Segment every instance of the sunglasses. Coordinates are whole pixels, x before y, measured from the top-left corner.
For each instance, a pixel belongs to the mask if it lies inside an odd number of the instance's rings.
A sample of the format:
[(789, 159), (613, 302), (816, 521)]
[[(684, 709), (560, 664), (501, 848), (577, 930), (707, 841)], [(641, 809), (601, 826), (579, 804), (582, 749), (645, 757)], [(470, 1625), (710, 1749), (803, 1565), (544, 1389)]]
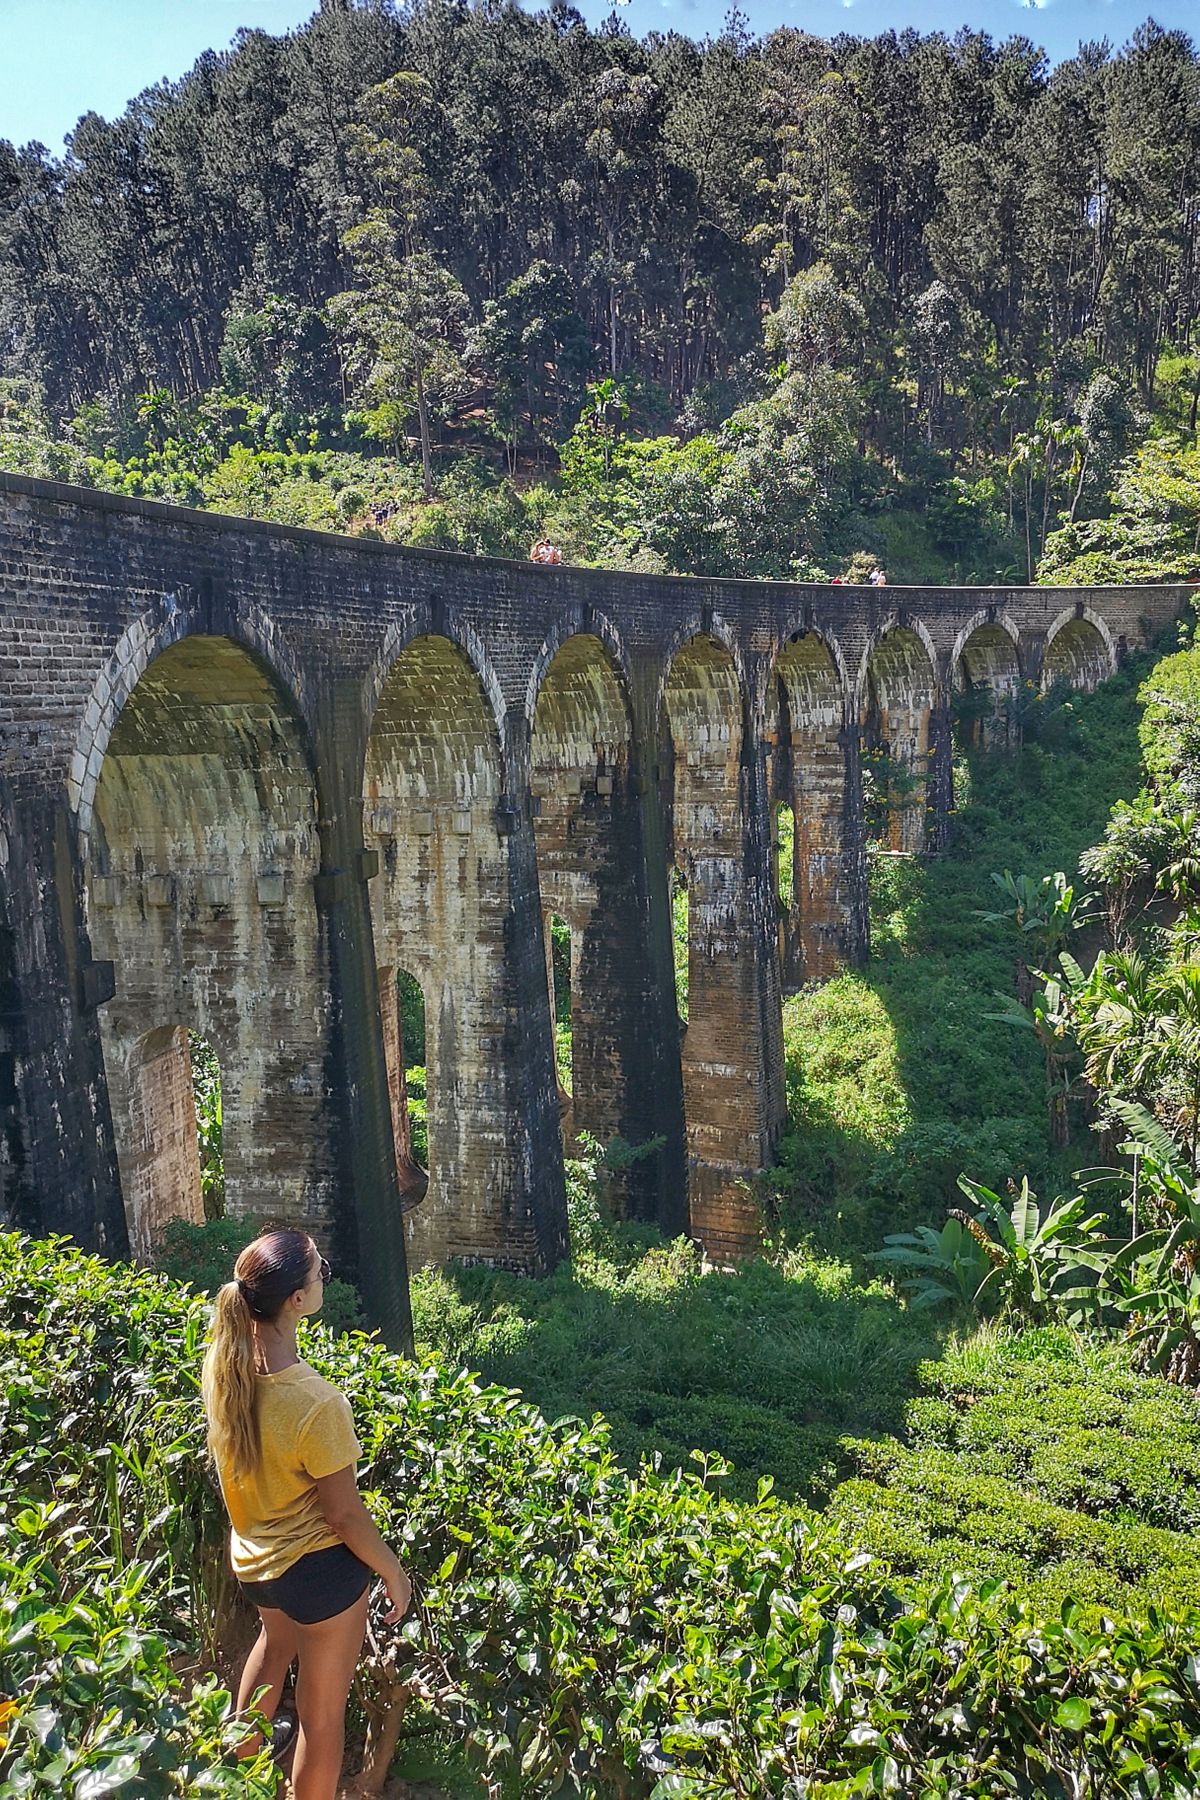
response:
[(331, 1266), (326, 1257), (321, 1256), (319, 1261), (318, 1274), (323, 1286), (328, 1284), (332, 1274)]

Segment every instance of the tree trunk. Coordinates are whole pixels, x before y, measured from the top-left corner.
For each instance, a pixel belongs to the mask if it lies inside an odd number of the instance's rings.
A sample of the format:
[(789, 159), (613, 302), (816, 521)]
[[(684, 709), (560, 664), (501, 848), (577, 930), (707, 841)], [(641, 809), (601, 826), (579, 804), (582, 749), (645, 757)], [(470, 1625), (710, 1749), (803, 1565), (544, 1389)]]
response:
[(1025, 485), (1025, 531), (1027, 562), (1027, 580), (1031, 585), (1033, 578), (1033, 568), (1031, 534), (1032, 488), (1031, 480), (1027, 474)]
[(363, 1765), (358, 1782), (359, 1790), (363, 1795), (382, 1794), (390, 1766), (394, 1756), (411, 1692), (407, 1685), (390, 1683), (385, 1686), (378, 1710), (369, 1710)]
[(418, 362), (416, 370), (416, 389), (422, 460), (423, 482), (424, 497), (429, 501), (433, 498), (431, 446), (428, 404), (424, 386), (423, 371)]

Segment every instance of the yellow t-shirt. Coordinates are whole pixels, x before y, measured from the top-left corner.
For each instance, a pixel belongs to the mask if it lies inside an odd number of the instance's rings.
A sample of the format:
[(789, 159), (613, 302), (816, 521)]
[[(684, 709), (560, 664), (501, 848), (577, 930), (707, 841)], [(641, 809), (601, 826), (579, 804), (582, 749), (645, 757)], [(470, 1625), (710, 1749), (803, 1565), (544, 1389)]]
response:
[(303, 1556), (341, 1542), (322, 1516), (315, 1481), (357, 1462), (361, 1454), (348, 1402), (341, 1393), (307, 1364), (300, 1362), (279, 1372), (256, 1377), (256, 1407), (262, 1450), (259, 1466), (247, 1476), (237, 1479), (226, 1468), (218, 1466), (219, 1481), (232, 1524), (231, 1556), (234, 1573), (245, 1582), (275, 1580)]

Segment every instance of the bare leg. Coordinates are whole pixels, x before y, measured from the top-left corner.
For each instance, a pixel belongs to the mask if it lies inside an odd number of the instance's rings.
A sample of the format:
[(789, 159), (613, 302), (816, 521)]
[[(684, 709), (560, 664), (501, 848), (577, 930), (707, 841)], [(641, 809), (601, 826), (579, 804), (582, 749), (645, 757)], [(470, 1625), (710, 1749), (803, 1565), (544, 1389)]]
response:
[(299, 1670), (296, 1689), (299, 1732), (292, 1777), (294, 1800), (336, 1800), (344, 1752), (345, 1705), (365, 1634), (369, 1591), (344, 1612), (318, 1624), (295, 1626), (299, 1642)]
[[(246, 1660), (239, 1684), (237, 1704), (240, 1713), (247, 1712), (257, 1689), (267, 1688), (258, 1708), (270, 1720), (277, 1709), (288, 1670), (298, 1652), (297, 1625), (284, 1613), (276, 1609), (259, 1608), (262, 1628)], [(262, 1741), (261, 1733), (255, 1732), (239, 1748), (239, 1757), (249, 1757), (256, 1752)]]

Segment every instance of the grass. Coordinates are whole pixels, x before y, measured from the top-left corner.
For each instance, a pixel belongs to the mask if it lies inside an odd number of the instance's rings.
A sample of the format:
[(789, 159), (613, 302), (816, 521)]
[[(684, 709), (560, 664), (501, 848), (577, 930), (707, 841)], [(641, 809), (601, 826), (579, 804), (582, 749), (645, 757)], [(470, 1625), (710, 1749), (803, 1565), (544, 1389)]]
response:
[(656, 1456), (664, 1466), (690, 1466), (694, 1449), (719, 1452), (734, 1464), (730, 1490), (748, 1500), (767, 1476), (781, 1497), (822, 1507), (899, 1576), (964, 1574), (977, 1581), (997, 1577), (1057, 1609), (1068, 1595), (1090, 1609), (1121, 1605), (1134, 1610), (1193, 1593), (1200, 1578), (1200, 1397), (1135, 1372), (1124, 1346), (1093, 1343), (1068, 1331), (987, 1325), (961, 1336), (926, 1314), (912, 1314), (882, 1280), (863, 1281), (842, 1261), (803, 1250), (749, 1263), (733, 1273), (707, 1270), (686, 1242), (621, 1252), (618, 1237), (605, 1253), (588, 1252), (545, 1283), (481, 1270), (421, 1273), (414, 1281), (414, 1310), (421, 1349), (481, 1370), (487, 1379), (517, 1387), (550, 1418), (604, 1412), (623, 1461)]
[(877, 858), (871, 872), (873, 959), (869, 967), (799, 993), (784, 1007), (790, 1127), (763, 1197), (775, 1229), (776, 1253), (732, 1272), (706, 1271), (691, 1246), (601, 1227), (578, 1242), (574, 1262), (543, 1283), (480, 1270), (423, 1273), (413, 1285), (418, 1335), (424, 1346), (522, 1389), (548, 1416), (606, 1414), (621, 1456), (685, 1466), (696, 1447), (729, 1458), (734, 1492), (749, 1498), (767, 1476), (781, 1495), (825, 1507), (900, 1574), (999, 1576), (1057, 1606), (1069, 1593), (1087, 1605), (1142, 1604), (1195, 1590), (1200, 1561), (1191, 1537), (1200, 1518), (1200, 1402), (1135, 1373), (1125, 1350), (1054, 1331), (989, 1326), (965, 1336), (905, 1305), (866, 1260), (890, 1230), (943, 1218), (962, 1170), (995, 1187), (1026, 1172), (1041, 1191), (1053, 1191), (1093, 1155), (1084, 1129), (1065, 1153), (1050, 1149), (1040, 1053), (1030, 1038), (987, 1020), (999, 993), (1012, 991), (1016, 943), (978, 914), (997, 905), (992, 871), (1073, 872), (1082, 849), (1100, 837), (1112, 803), (1140, 786), (1136, 691), (1149, 663), (1138, 658), (1094, 696), (1078, 696), (1034, 721), (1019, 753), (960, 758), (950, 847), (939, 859)]
[(784, 1024), (790, 1123), (771, 1184), (779, 1227), (789, 1237), (855, 1256), (876, 1247), (887, 1232), (938, 1219), (957, 1198), (956, 1178), (963, 1169), (992, 1187), (1027, 1172), (1038, 1190), (1054, 1188), (1091, 1157), (1086, 1130), (1063, 1155), (1049, 1146), (1041, 1056), (1032, 1038), (989, 1020), (999, 994), (1013, 992), (1015, 937), (978, 916), (998, 904), (992, 872), (1073, 873), (1082, 850), (1101, 836), (1112, 804), (1140, 787), (1137, 688), (1151, 661), (1137, 657), (1093, 696), (1075, 696), (1033, 725), (1021, 751), (961, 757), (956, 772), (956, 807), (946, 854), (923, 860), (875, 859), (870, 870), (872, 959), (867, 969), (803, 991), (785, 1003)]

